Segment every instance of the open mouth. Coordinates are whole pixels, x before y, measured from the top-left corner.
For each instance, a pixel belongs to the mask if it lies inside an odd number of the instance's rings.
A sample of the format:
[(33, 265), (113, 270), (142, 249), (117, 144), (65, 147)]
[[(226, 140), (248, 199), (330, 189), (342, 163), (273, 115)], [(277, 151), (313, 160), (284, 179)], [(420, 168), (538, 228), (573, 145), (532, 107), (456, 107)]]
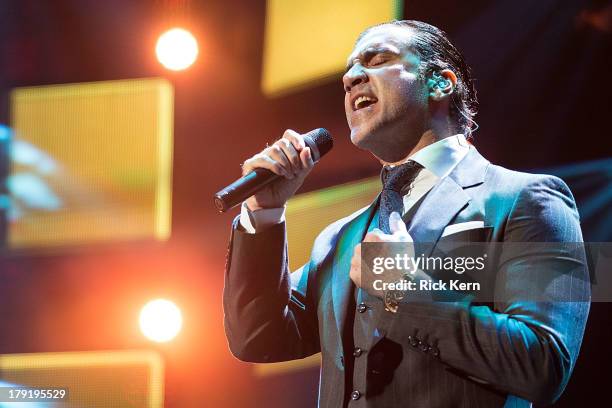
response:
[(357, 98), (356, 98), (353, 104), (353, 110), (355, 111), (366, 108), (367, 107), (372, 105), (377, 102), (377, 99), (373, 97), (365, 96), (361, 96)]

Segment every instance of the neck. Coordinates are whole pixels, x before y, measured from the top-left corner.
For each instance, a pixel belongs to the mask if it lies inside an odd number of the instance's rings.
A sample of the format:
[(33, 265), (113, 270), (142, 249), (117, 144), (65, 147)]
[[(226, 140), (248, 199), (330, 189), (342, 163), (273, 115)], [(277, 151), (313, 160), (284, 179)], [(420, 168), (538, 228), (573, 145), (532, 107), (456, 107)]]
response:
[(407, 155), (400, 160), (392, 162), (388, 162), (381, 159), (379, 159), (382, 165), (397, 165), (406, 162), (408, 158), (412, 156), (420, 150), (438, 141), (457, 134), (458, 133), (447, 128), (444, 132), (436, 133), (433, 128), (431, 128), (424, 132), (415, 146), (411, 150)]
[(423, 148), (438, 141), (454, 135), (458, 133), (456, 126), (451, 120), (448, 114), (448, 107), (445, 109), (436, 109), (429, 115), (429, 124), (428, 128), (421, 136), (416, 144), (401, 160), (389, 162), (379, 158), (379, 161), (384, 165), (396, 165), (405, 162), (410, 157)]

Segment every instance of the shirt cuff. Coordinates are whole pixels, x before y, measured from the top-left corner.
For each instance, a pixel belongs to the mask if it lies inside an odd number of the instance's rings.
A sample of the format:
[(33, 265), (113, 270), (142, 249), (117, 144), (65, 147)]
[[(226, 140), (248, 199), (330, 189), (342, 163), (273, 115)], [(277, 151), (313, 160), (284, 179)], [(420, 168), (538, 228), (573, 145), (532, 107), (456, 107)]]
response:
[(243, 202), (241, 208), (240, 219), (240, 223), (246, 232), (252, 234), (285, 221), (285, 206), (278, 208), (261, 209), (252, 211), (247, 207), (246, 202)]

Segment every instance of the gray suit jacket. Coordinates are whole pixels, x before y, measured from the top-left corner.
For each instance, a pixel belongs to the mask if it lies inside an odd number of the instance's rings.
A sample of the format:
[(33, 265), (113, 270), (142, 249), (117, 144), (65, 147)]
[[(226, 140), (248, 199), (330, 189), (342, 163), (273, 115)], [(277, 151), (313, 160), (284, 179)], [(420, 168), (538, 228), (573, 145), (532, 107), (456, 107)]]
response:
[[(501, 300), (487, 305), (462, 302), (403, 303), (396, 314), (386, 312), (379, 316), (367, 356), (368, 367), (377, 368), (367, 382), (378, 390), (373, 397), (366, 396), (367, 407), (530, 407), (530, 401), (545, 405), (557, 399), (567, 383), (577, 358), (588, 313), (590, 288), (584, 254), (552, 254), (526, 251), (518, 256), (497, 255), (493, 279), (500, 282), (495, 290)], [(330, 225), (316, 239), (309, 262), (291, 275), (288, 270), (284, 224), (280, 224), (255, 234), (246, 234), (234, 221), (227, 262), (224, 295), (225, 327), (230, 349), (238, 359), (253, 362), (275, 362), (303, 358), (318, 352), (323, 354), (318, 406), (326, 408), (343, 407), (345, 381), (344, 356), (353, 350), (344, 350), (341, 334), (345, 329), (349, 300), (353, 293), (349, 269), (354, 246), (362, 240), (377, 209), (376, 200), (372, 205)], [(470, 231), (463, 239), (496, 242), (583, 242), (574, 199), (564, 182), (556, 177), (515, 172), (490, 164), (473, 147), (466, 157), (428, 193), (409, 224), (409, 232), (416, 243), (438, 243), (445, 226), (475, 220), (484, 221), (484, 235)], [(556, 290), (545, 290), (539, 302), (520, 300), (536, 280), (541, 284), (543, 276)], [(568, 264), (580, 265), (580, 276), (548, 275)], [(568, 291), (580, 294), (585, 302), (566, 302)]]

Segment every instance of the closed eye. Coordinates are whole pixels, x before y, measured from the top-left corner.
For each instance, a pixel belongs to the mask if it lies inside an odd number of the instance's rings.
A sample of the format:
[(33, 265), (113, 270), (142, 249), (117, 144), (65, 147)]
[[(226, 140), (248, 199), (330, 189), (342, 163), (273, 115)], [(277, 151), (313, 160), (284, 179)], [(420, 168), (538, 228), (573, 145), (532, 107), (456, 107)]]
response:
[(366, 67), (373, 67), (381, 65), (399, 56), (399, 51), (392, 50), (385, 48), (371, 48), (366, 50), (360, 55), (348, 64), (346, 68), (346, 73), (350, 70), (355, 63), (360, 61)]
[(376, 49), (365, 53), (364, 57), (365, 65), (371, 67), (375, 67), (386, 63), (392, 60), (399, 55), (387, 49)]
[(381, 53), (374, 55), (368, 62), (369, 67), (370, 66), (375, 66), (380, 65), (386, 62), (389, 58), (385, 55)]

